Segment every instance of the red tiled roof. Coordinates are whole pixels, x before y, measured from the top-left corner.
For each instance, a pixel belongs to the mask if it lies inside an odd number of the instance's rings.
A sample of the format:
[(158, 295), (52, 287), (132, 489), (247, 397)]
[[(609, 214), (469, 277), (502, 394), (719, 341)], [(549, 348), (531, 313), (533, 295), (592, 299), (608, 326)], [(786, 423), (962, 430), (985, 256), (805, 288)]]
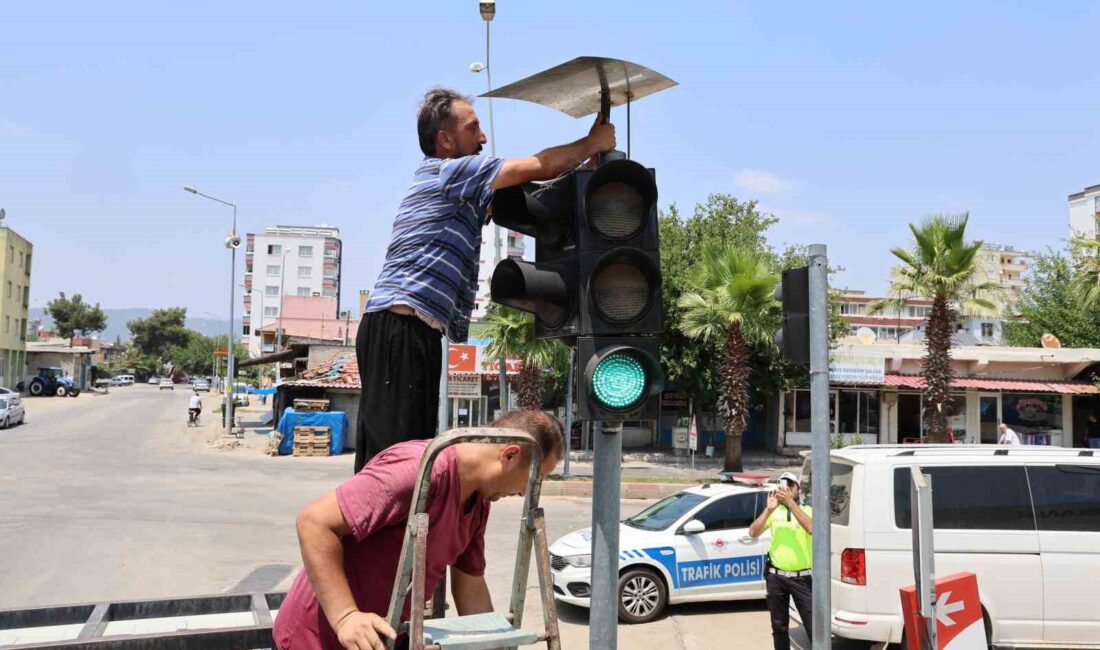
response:
[[(980, 390), (1030, 392), (1044, 392), (1064, 394), (1095, 394), (1100, 393), (1096, 385), (1086, 382), (1047, 380), (1023, 380), (959, 377), (955, 377), (950, 385), (954, 388), (971, 388)], [(922, 390), (925, 386), (924, 377), (907, 375), (887, 374), (882, 385), (887, 386)]]

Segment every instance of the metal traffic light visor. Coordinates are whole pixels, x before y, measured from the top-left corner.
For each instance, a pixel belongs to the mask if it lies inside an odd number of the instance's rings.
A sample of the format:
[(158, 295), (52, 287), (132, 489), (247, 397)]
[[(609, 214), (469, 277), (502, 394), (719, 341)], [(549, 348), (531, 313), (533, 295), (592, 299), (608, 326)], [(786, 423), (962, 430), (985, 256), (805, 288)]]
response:
[(619, 59), (584, 56), (546, 70), (481, 95), (481, 97), (518, 99), (550, 107), (576, 118), (600, 112), (602, 97), (606, 95), (612, 106), (624, 105), (676, 85), (675, 81), (647, 67)]

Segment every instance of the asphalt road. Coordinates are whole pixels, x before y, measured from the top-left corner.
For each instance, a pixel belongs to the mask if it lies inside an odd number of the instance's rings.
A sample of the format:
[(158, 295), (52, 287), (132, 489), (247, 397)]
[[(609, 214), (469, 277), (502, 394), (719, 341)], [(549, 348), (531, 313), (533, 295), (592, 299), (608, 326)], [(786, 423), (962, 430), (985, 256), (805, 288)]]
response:
[[(287, 588), (301, 565), (293, 522), (298, 509), (344, 480), (351, 473), (352, 455), (332, 458), (271, 458), (261, 454), (262, 438), (251, 433), (244, 448), (220, 450), (213, 412), (198, 429), (186, 427), (187, 390), (161, 391), (152, 386), (115, 387), (105, 396), (83, 394), (77, 398), (27, 398), (27, 424), (0, 432), (0, 609), (93, 601), (184, 596)], [(766, 608), (761, 602), (679, 605), (653, 624), (620, 627), (621, 647), (718, 648), (771, 648)], [(507, 607), (521, 502), (511, 498), (494, 506), (487, 533), (488, 581), (498, 609)], [(550, 540), (589, 524), (590, 503), (587, 499), (544, 498)], [(564, 648), (587, 648), (587, 610), (562, 604), (559, 609)], [(531, 625), (542, 621), (533, 566), (530, 574), (526, 620)], [(645, 506), (645, 502), (623, 502), (624, 517)], [(217, 399), (205, 398), (209, 410)]]

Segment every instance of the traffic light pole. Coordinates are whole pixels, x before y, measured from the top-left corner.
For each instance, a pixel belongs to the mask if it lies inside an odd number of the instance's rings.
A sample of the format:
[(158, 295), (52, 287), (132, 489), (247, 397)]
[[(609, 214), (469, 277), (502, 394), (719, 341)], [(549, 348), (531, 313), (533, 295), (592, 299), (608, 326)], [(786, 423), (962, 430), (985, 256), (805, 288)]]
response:
[(589, 647), (604, 650), (613, 650), (617, 647), (618, 595), (621, 457), (622, 449), (622, 422), (602, 422), (594, 440), (591, 561), (592, 589), (590, 600), (590, 622)]
[(808, 269), (812, 452), (811, 458), (812, 517), (813, 530), (812, 543), (812, 587), (813, 618), (811, 622), (803, 621), (803, 625), (812, 630), (812, 650), (828, 650), (831, 646), (831, 581), (830, 572), (831, 550), (831, 514), (830, 491), (831, 479), (829, 423), (829, 369), (827, 253), (825, 245), (815, 244), (808, 247), (809, 258)]
[(570, 346), (569, 351), (569, 368), (567, 384), (565, 423), (564, 429), (565, 433), (565, 448), (563, 472), (564, 476), (570, 476), (571, 435), (573, 420), (573, 402), (575, 375), (575, 356), (576, 350), (575, 346)]

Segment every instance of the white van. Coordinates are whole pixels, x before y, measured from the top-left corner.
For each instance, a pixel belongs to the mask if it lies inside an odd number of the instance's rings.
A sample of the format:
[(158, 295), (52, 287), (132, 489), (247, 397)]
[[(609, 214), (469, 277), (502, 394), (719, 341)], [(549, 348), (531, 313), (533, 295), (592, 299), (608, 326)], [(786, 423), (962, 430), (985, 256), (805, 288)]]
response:
[[(999, 645), (1100, 647), (1100, 451), (1034, 446), (955, 445), (870, 445), (849, 447), (831, 452), (832, 484), (832, 632), (841, 637), (879, 642), (901, 643), (904, 629), (898, 589), (914, 583), (910, 521), (910, 466), (919, 465), (932, 477), (935, 569), (939, 576), (965, 571), (976, 573), (988, 637)], [(810, 463), (807, 457), (802, 476), (804, 494), (809, 495)]]

